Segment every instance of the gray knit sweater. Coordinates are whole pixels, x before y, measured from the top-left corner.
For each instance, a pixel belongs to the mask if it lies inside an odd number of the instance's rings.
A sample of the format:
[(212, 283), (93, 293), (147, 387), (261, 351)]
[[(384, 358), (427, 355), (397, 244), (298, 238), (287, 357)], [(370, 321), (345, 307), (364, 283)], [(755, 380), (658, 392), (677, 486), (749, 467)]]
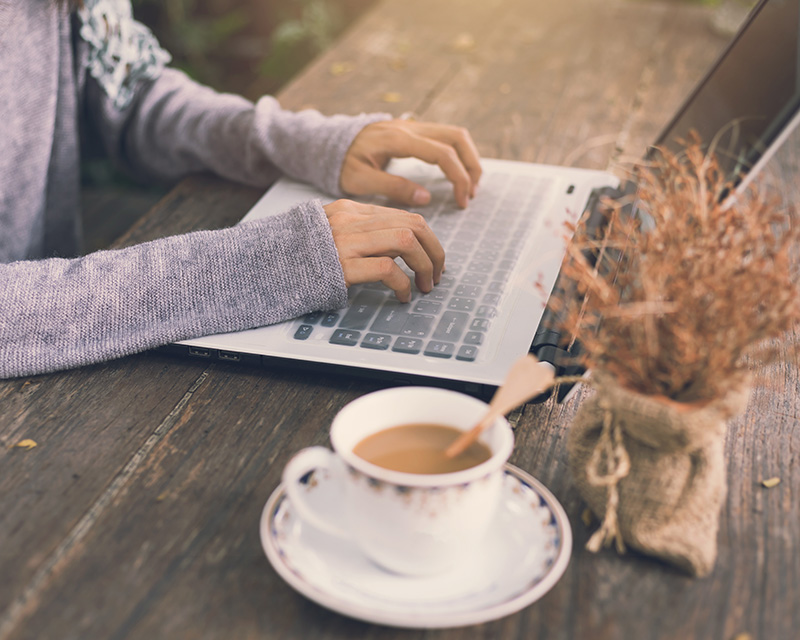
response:
[[(221, 230), (186, 234), (115, 251), (103, 251), (80, 257), (79, 148), (82, 137), (99, 140), (112, 159), (143, 179), (174, 180), (192, 171), (210, 170), (229, 179), (262, 186), (275, 168), (339, 196), (338, 178), (344, 154), (361, 127), (386, 115), (324, 117), (315, 112), (289, 113), (267, 96), (254, 105), (238, 96), (220, 94), (198, 85), (178, 71), (145, 62), (113, 67), (114, 41), (109, 40), (110, 54), (92, 47), (85, 14), (79, 18), (55, 0), (0, 0), (0, 377), (21, 376), (68, 368), (131, 354), (177, 340), (271, 324), (314, 310), (341, 307), (346, 301), (346, 290), (333, 239), (320, 202), (309, 202), (276, 217)], [(144, 28), (121, 17), (122, 35), (137, 32), (139, 57), (153, 59), (162, 53)], [(119, 7), (125, 0), (85, 4)]]

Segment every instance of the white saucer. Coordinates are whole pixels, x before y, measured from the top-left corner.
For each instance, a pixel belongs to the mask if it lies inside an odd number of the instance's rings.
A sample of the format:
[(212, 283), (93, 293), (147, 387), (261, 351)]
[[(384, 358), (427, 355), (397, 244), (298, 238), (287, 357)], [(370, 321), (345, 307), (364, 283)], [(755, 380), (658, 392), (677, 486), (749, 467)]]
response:
[[(303, 595), (323, 606), (343, 614), (366, 621), (400, 627), (424, 628), (464, 626), (493, 620), (514, 613), (540, 598), (560, 579), (568, 564), (572, 547), (572, 533), (566, 514), (556, 499), (542, 484), (520, 469), (507, 464), (505, 468), (504, 499), (494, 525), (477, 554), (457, 568), (431, 577), (408, 577), (390, 573), (371, 562), (352, 542), (326, 534), (299, 520), (281, 484), (265, 504), (260, 523), (261, 541), (269, 561), (285, 581)], [(308, 494), (313, 506), (322, 510), (336, 509), (337, 497), (327, 483), (320, 483)]]

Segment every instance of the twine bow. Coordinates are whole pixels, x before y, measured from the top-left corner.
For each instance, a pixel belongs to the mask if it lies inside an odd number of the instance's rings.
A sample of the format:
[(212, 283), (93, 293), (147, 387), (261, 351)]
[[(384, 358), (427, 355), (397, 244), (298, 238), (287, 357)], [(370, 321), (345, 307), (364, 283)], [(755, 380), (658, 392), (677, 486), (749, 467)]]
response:
[[(619, 554), (625, 552), (625, 544), (619, 527), (618, 518), (619, 492), (618, 483), (630, 473), (631, 461), (623, 440), (623, 431), (618, 421), (614, 420), (614, 415), (610, 404), (606, 398), (599, 400), (599, 406), (603, 413), (603, 426), (599, 437), (586, 468), (587, 481), (593, 486), (607, 486), (608, 494), (604, 520), (586, 544), (586, 548), (593, 552), (599, 551), (601, 547), (610, 545), (614, 541)], [(592, 384), (594, 380), (581, 376), (562, 376), (553, 380), (553, 386), (563, 383), (581, 383)], [(599, 470), (604, 467), (605, 474)]]
[[(586, 472), (588, 482), (595, 486), (603, 486), (607, 488), (607, 501), (604, 519), (599, 529), (591, 536), (586, 546), (591, 552), (598, 552), (602, 546), (609, 546), (613, 540), (619, 553), (624, 553), (625, 547), (619, 525), (617, 511), (619, 503), (619, 492), (618, 483), (629, 474), (631, 466), (630, 458), (623, 441), (623, 433), (619, 421), (614, 420), (614, 415), (610, 405), (606, 400), (601, 400), (599, 405), (604, 414), (601, 433), (587, 465)], [(601, 473), (601, 468), (605, 468), (605, 473)]]

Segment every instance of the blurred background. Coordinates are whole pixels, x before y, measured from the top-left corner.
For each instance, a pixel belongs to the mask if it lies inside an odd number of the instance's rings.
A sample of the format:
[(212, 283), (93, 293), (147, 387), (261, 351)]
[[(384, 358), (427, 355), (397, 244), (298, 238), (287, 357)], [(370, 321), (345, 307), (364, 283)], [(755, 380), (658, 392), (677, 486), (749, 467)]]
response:
[(275, 93), (311, 59), (325, 48), (354, 20), (373, 4), (373, 0), (133, 0), (134, 13), (137, 19), (150, 27), (166, 49), (172, 53), (175, 64), (197, 80), (219, 90), (239, 93), (253, 100), (266, 93)]
[[(220, 91), (233, 92), (254, 100), (265, 94), (275, 94), (308, 63), (325, 49), (378, 0), (132, 0), (135, 18), (150, 28), (173, 57), (173, 65), (183, 70), (196, 80)], [(136, 218), (155, 204), (168, 190), (163, 186), (145, 186), (135, 183), (117, 171), (103, 158), (85, 158), (82, 163), (83, 206), (86, 248), (90, 251), (106, 247), (124, 232)], [(687, 2), (713, 6), (712, 29), (724, 34), (732, 34), (756, 0), (628, 0), (632, 2)]]

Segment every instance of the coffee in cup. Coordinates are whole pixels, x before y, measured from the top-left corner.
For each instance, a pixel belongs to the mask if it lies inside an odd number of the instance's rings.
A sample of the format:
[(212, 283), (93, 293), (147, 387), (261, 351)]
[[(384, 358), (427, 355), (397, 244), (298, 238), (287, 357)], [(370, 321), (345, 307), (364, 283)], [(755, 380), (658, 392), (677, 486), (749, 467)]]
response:
[[(400, 387), (367, 394), (345, 406), (334, 418), (330, 435), (333, 450), (323, 447), (312, 447), (301, 451), (290, 460), (283, 472), (283, 483), (293, 508), (301, 520), (330, 534), (351, 539), (372, 561), (393, 572), (410, 575), (429, 575), (445, 570), (469, 553), (478, 553), (480, 542), (490, 525), (502, 496), (503, 468), (513, 448), (513, 434), (506, 420), (501, 417), (481, 434), (477, 449), (489, 454), (460, 469), (448, 470), (435, 465), (422, 471), (412, 469), (407, 459), (398, 469), (381, 466), (381, 460), (361, 457), (358, 452), (372, 442), (379, 442), (378, 453), (403, 458), (397, 452), (410, 442), (408, 427), (422, 427), (423, 444), (430, 450), (434, 437), (443, 436), (441, 452), (461, 433), (473, 427), (488, 409), (486, 403), (458, 392), (429, 387)], [(307, 485), (302, 481), (313, 471), (316, 482), (330, 482), (341, 497), (337, 520), (314, 511), (305, 495)]]
[(459, 429), (446, 425), (430, 423), (416, 423), (391, 427), (367, 436), (354, 447), (353, 452), (360, 457), (373, 464), (387, 469), (409, 473), (428, 474), (448, 473), (463, 470), (477, 465), (489, 459), (492, 453), (488, 446), (478, 440), (457, 456), (450, 457), (444, 454), (448, 448), (463, 433)]

